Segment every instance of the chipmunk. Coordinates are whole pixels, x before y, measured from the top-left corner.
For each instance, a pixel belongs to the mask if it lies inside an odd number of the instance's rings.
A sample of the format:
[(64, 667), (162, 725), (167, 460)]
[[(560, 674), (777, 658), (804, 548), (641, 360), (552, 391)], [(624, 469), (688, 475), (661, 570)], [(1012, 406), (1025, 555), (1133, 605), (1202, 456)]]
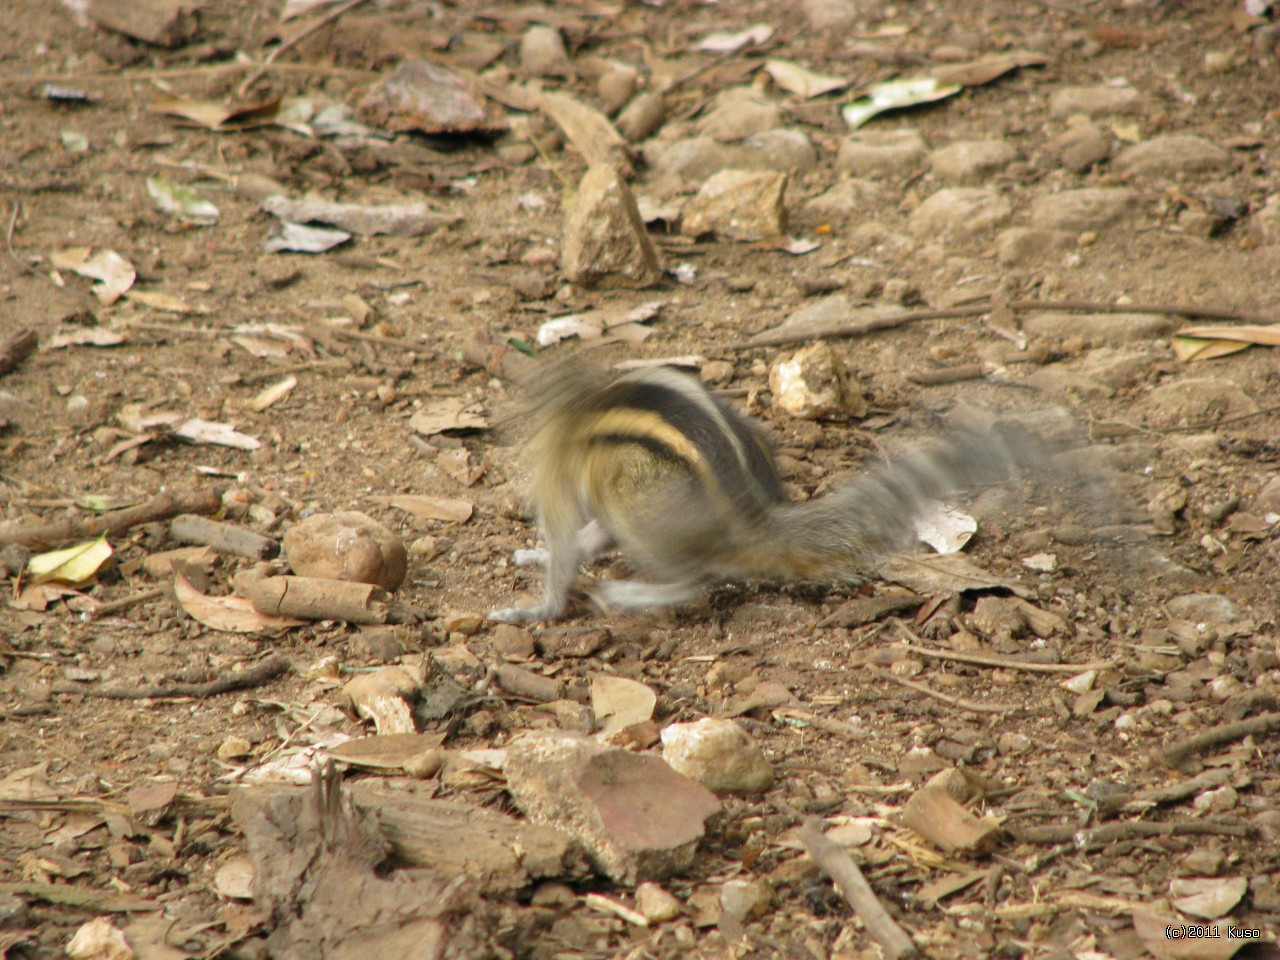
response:
[(994, 435), (966, 434), (883, 465), (809, 502), (790, 502), (780, 480), (771, 447), (762, 428), (707, 391), (696, 379), (666, 367), (640, 369), (609, 381), (583, 367), (560, 366), (544, 374), (534, 407), (528, 449), (532, 463), (531, 496), (545, 550), (516, 551), (516, 564), (544, 563), (547, 576), (541, 604), (492, 610), (489, 619), (516, 623), (560, 618), (580, 564), (617, 546), (653, 581), (607, 580), (597, 583), (593, 597), (607, 609), (624, 611), (673, 605), (695, 598), (706, 585), (736, 579), (860, 582), (875, 574), (875, 562), (913, 541), (913, 521), (936, 499), (952, 491), (1011, 478), (1020, 459), (1017, 442)]

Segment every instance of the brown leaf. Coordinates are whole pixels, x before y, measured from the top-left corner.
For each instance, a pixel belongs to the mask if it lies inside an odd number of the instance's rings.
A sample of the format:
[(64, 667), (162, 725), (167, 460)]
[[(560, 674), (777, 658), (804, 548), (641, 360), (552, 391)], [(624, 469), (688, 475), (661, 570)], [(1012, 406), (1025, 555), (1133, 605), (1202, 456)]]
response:
[(992, 55), (974, 61), (935, 67), (931, 74), (941, 83), (955, 83), (964, 86), (976, 86), (985, 84), (1015, 69), (1030, 66), (1040, 66), (1048, 63), (1048, 59), (1041, 55), (1025, 51), (1012, 51), (1007, 53)]

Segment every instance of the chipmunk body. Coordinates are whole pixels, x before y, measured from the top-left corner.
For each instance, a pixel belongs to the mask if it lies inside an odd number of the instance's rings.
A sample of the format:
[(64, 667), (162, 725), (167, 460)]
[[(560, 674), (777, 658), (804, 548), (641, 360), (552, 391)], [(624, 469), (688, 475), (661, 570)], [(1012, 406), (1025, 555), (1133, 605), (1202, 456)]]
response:
[(528, 450), (532, 463), (531, 497), (546, 550), (530, 556), (546, 564), (546, 587), (540, 605), (491, 611), (490, 618), (514, 623), (562, 616), (579, 564), (612, 547), (618, 547), (653, 581), (613, 580), (598, 583), (595, 596), (607, 608), (628, 610), (679, 603), (693, 598), (706, 584), (740, 578), (857, 582), (874, 573), (874, 562), (908, 543), (915, 518), (936, 498), (956, 489), (1007, 478), (1014, 468), (1010, 449), (1001, 438), (971, 435), (878, 468), (812, 501), (794, 504), (787, 497), (762, 428), (714, 397), (694, 379), (668, 368), (647, 368), (607, 381), (581, 368), (552, 368), (534, 407)]

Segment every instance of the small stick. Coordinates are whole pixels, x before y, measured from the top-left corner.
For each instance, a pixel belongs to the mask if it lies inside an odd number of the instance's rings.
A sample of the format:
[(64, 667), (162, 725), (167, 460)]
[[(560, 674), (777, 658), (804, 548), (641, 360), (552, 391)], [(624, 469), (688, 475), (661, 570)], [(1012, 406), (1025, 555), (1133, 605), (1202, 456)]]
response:
[(34, 330), (28, 329), (24, 329), (0, 343), (0, 376), (7, 374), (16, 368), (20, 363), (34, 352), (38, 345), (38, 337)]
[(210, 547), (217, 551), (254, 560), (269, 559), (279, 555), (280, 545), (278, 541), (231, 524), (212, 520), (200, 516), (184, 513), (172, 518), (169, 532), (172, 539), (178, 542)]
[(904, 643), (899, 647), (909, 652), (937, 659), (990, 667), (1028, 672), (1077, 674), (1090, 670), (1101, 670), (1111, 668), (1117, 665), (1117, 661), (1101, 661), (1082, 663), (1051, 664), (1027, 662), (1001, 656), (938, 650), (910, 643)]
[(1099, 846), (1125, 840), (1154, 836), (1199, 835), (1250, 836), (1255, 828), (1246, 821), (1231, 819), (1169, 822), (1125, 821), (1113, 822), (1090, 828), (1067, 825), (1049, 825), (1032, 827), (1004, 826), (1018, 842), (1038, 844), (1074, 843), (1079, 836), (1078, 848)]
[(12, 543), (54, 543), (115, 533), (142, 524), (166, 520), (178, 514), (188, 513), (209, 514), (214, 513), (221, 508), (221, 491), (207, 488), (188, 494), (161, 493), (142, 504), (96, 516), (49, 521), (25, 521), (17, 524), (0, 526), (0, 546)]
[(114, 688), (94, 689), (79, 684), (63, 683), (53, 684), (53, 693), (67, 694), (71, 693), (106, 699), (125, 700), (155, 699), (185, 697), (203, 699), (220, 694), (260, 686), (287, 672), (290, 667), (289, 660), (277, 655), (239, 673), (229, 673), (208, 682), (166, 684), (135, 689)]
[(1280, 712), (1271, 712), (1240, 721), (1219, 725), (1169, 745), (1154, 755), (1153, 760), (1169, 765), (1177, 764), (1193, 755), (1223, 744), (1241, 739), (1247, 736), (1280, 730)]
[[(811, 332), (783, 333), (728, 345), (725, 349), (729, 352), (738, 352), (758, 347), (780, 346), (812, 340), (854, 337), (926, 320), (962, 318), (980, 316), (996, 308), (993, 302), (959, 307), (915, 310), (872, 317), (852, 324)], [(1272, 322), (1271, 318), (1219, 308), (1173, 304), (1117, 304), (1101, 301), (1073, 300), (1012, 300), (1005, 305), (1013, 311), (1055, 310), (1069, 312), (1156, 314), (1171, 314), (1194, 318), (1264, 324)]]
[(365, 0), (346, 0), (346, 2), (288, 38), (266, 56), (262, 65), (243, 81), (238, 90), (238, 96), (243, 97), (254, 84), (265, 75), (279, 56), (355, 7), (367, 1)]
[(949, 695), (932, 689), (924, 684), (918, 683), (868, 665), (867, 669), (874, 676), (892, 681), (902, 686), (938, 700), (962, 710), (979, 713), (991, 713), (1004, 714), (1016, 712), (1021, 709), (1019, 706), (1006, 704), (989, 704)]
[(825, 836), (817, 819), (811, 817), (806, 819), (800, 833), (800, 839), (819, 868), (835, 882), (845, 900), (862, 921), (869, 935), (880, 945), (890, 959), (919, 956), (917, 949), (911, 938), (888, 913), (856, 864), (845, 849)]
[(130, 596), (102, 604), (89, 610), (85, 615), (87, 620), (93, 620), (119, 612), (135, 605), (165, 596), (166, 591), (162, 588), (157, 587), (141, 591)]

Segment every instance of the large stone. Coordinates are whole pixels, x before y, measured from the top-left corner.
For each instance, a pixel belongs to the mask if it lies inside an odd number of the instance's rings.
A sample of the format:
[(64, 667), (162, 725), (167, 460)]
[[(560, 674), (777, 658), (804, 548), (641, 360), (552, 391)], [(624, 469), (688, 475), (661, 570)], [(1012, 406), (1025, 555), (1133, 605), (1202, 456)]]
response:
[(407, 554), (401, 539), (388, 528), (362, 513), (353, 511), (330, 514), (317, 514), (301, 521), (286, 532), (283, 539), (284, 552), (294, 572), (300, 576), (374, 584), (393, 591), (401, 585), (407, 572)]
[(958, 141), (933, 151), (929, 156), (931, 169), (934, 175), (945, 182), (959, 184), (972, 184), (984, 181), (1002, 170), (1017, 158), (1017, 151), (1008, 142), (997, 140)]
[(1037, 197), (1032, 203), (1030, 218), (1032, 226), (1043, 229), (1081, 231), (1101, 229), (1119, 220), (1131, 211), (1136, 204), (1136, 194), (1127, 188), (1081, 188)]
[(1204, 173), (1221, 171), (1231, 164), (1231, 156), (1228, 151), (1201, 137), (1183, 134), (1172, 134), (1153, 138), (1147, 141), (1129, 146), (1120, 152), (1114, 162), (1116, 169), (1123, 174), (1143, 176), (1172, 176), (1182, 173)]
[(817, 153), (810, 139), (803, 132), (789, 128), (775, 128), (749, 137), (741, 143), (727, 144), (706, 136), (680, 139), (667, 144), (649, 144), (644, 151), (646, 160), (653, 170), (653, 179), (674, 178), (687, 182), (699, 183), (723, 169), (762, 170), (803, 173), (815, 168), (817, 161)]
[(1065, 87), (1054, 91), (1049, 97), (1049, 111), (1051, 115), (1060, 117), (1078, 114), (1092, 115), (1109, 114), (1132, 114), (1142, 112), (1148, 107), (1148, 102), (1133, 88), (1126, 86), (1119, 87), (1099, 85), (1095, 86)]
[(975, 187), (956, 187), (941, 189), (925, 200), (908, 218), (908, 227), (915, 235), (924, 237), (976, 235), (999, 227), (1008, 222), (1012, 214), (1012, 207), (1009, 201), (993, 190)]
[(662, 273), (658, 258), (630, 190), (614, 168), (607, 165), (595, 165), (584, 176), (566, 217), (562, 257), (565, 274), (573, 282), (586, 287), (647, 287), (661, 279)]
[(1023, 318), (1022, 329), (1032, 336), (1051, 337), (1061, 340), (1077, 337), (1083, 338), (1089, 346), (1115, 346), (1165, 337), (1180, 325), (1180, 321), (1165, 315), (1153, 314), (1090, 314), (1055, 312), (1032, 312)]
[(783, 202), (788, 174), (768, 171), (723, 170), (709, 178), (683, 210), (681, 230), (682, 234), (695, 237), (712, 234), (731, 239), (749, 241), (779, 236), (785, 232), (786, 220)]
[(1151, 390), (1137, 406), (1149, 421), (1160, 426), (1184, 426), (1190, 424), (1210, 424), (1224, 418), (1256, 413), (1258, 404), (1231, 380), (1212, 378), (1179, 378)]
[(794, 128), (780, 127), (753, 135), (741, 143), (735, 166), (745, 169), (805, 173), (813, 169), (817, 163), (817, 152), (810, 138), (803, 132)]
[(835, 163), (836, 170), (861, 177), (904, 176), (916, 170), (927, 156), (926, 144), (918, 131), (907, 128), (890, 130), (866, 130), (853, 133), (841, 143)]

